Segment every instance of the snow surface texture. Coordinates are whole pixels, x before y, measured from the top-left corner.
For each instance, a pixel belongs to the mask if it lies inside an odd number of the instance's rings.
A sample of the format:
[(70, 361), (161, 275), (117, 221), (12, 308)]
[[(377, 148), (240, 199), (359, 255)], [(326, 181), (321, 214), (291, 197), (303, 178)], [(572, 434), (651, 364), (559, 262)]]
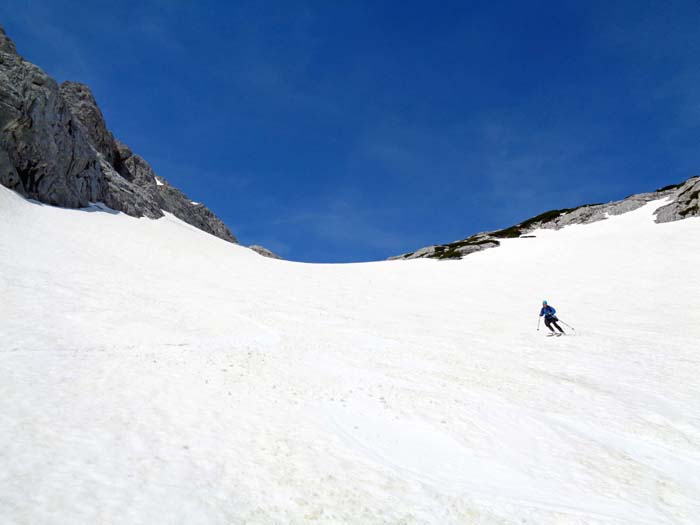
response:
[[(536, 239), (504, 239), (501, 249), (485, 251), (451, 263), (428, 260), (341, 265), (311, 265), (272, 260), (199, 231), (169, 215), (157, 221), (101, 211), (60, 209), (29, 202), (0, 186), (0, 521), (4, 523), (59, 524), (128, 523), (698, 523), (700, 519), (700, 271), (700, 218), (655, 225), (652, 213), (661, 201), (603, 222), (535, 233)], [(549, 339), (535, 329), (541, 300), (545, 297), (576, 330), (576, 336)]]

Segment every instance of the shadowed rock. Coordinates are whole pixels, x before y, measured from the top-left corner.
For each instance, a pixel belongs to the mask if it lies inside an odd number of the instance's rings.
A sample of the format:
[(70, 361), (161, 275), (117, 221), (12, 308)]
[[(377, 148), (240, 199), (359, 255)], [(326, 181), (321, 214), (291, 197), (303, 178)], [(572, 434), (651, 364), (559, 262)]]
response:
[(15, 46), (4, 33), (0, 30), (0, 183), (28, 197), (50, 204), (75, 208), (87, 206), (90, 201), (102, 200), (107, 188), (100, 169), (99, 159), (84, 130), (70, 110), (54, 81), (39, 68), (25, 61), (16, 52)]
[(202, 204), (195, 204), (183, 193), (170, 185), (163, 177), (157, 177), (146, 161), (113, 137), (91, 91), (86, 85), (75, 82), (65, 82), (60, 86), (38, 67), (26, 61), (17, 53), (15, 45), (0, 27), (0, 183), (26, 196), (48, 204), (71, 208), (87, 207), (90, 202), (101, 202), (113, 209), (136, 217), (161, 218), (165, 211), (198, 228), (230, 242), (237, 242), (235, 237), (221, 220)]
[(115, 140), (112, 134), (107, 128), (101, 111), (98, 106), (90, 89), (85, 85), (80, 83), (67, 81), (60, 85), (60, 92), (73, 114), (83, 125), (91, 143), (107, 162), (113, 165), (118, 153)]
[(156, 174), (148, 163), (141, 157), (132, 153), (130, 149), (119, 143), (117, 150), (119, 161), (123, 172), (135, 186), (139, 188), (145, 193), (164, 211), (171, 213), (180, 219), (200, 229), (230, 242), (237, 243), (236, 239), (223, 222), (204, 205), (192, 201), (182, 192), (168, 183), (166, 179)]
[(14, 42), (5, 34), (4, 28), (0, 27), (0, 52), (3, 52), (12, 54), (16, 54), (16, 48)]
[(687, 218), (700, 216), (700, 177), (693, 177), (678, 187), (675, 198), (668, 204), (658, 209), (656, 213), (657, 221), (661, 223), (681, 220)]

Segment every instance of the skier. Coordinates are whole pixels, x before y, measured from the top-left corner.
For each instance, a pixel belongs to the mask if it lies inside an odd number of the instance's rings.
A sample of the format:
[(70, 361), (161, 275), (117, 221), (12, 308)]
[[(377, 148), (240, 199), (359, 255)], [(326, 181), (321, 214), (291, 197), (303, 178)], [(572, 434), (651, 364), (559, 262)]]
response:
[[(551, 331), (550, 335), (554, 335), (558, 336), (566, 334), (557, 322), (558, 320), (555, 314), (556, 314), (556, 309), (550, 306), (546, 300), (543, 300), (541, 309), (540, 313), (540, 317), (544, 316), (545, 322), (545, 326)], [(558, 329), (560, 333), (556, 333), (552, 327), (552, 325)]]

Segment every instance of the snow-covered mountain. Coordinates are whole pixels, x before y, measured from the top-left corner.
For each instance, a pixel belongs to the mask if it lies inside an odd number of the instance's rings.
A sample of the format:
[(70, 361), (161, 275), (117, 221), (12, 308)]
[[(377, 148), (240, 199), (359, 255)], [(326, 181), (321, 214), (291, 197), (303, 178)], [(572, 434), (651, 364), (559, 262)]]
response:
[(686, 219), (700, 216), (700, 177), (692, 177), (682, 183), (670, 185), (652, 192), (635, 194), (621, 200), (607, 203), (583, 205), (573, 208), (550, 210), (507, 228), (479, 233), (450, 243), (428, 246), (412, 252), (390, 258), (390, 260), (429, 258), (444, 260), (459, 259), (467, 255), (499, 246), (502, 238), (530, 238), (533, 231), (540, 229), (558, 229), (575, 224), (588, 224), (634, 210), (652, 201), (666, 199), (666, 203), (655, 211), (655, 222), (662, 223)]
[[(501, 238), (499, 246), (447, 264), (427, 259), (342, 265), (302, 264), (269, 259), (205, 233), (167, 213), (163, 219), (136, 218), (98, 206), (79, 210), (41, 205), (0, 186), (0, 515), (4, 523), (697, 523), (700, 512), (700, 271), (700, 218), (656, 224), (654, 211), (668, 203), (668, 195), (601, 222), (532, 231), (533, 239)], [(540, 302), (546, 297), (557, 309), (569, 335), (549, 339), (537, 325)]]

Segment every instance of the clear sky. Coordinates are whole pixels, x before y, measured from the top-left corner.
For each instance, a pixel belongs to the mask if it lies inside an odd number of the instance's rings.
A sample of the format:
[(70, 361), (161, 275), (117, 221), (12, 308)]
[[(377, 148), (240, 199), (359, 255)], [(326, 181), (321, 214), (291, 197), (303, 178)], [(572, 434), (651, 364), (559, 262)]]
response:
[(89, 83), (114, 134), (148, 160), (159, 174), (219, 215), (244, 244), (260, 243), (292, 260), (329, 262), (377, 260), (431, 244), (459, 239), (479, 231), (504, 227), (545, 210), (616, 199), (676, 182), (700, 173), (700, 4), (697, 0), (635, 1), (327, 1), (231, 2), (150, 0), (144, 1), (2, 0), (0, 20), (22, 55), (58, 79)]

